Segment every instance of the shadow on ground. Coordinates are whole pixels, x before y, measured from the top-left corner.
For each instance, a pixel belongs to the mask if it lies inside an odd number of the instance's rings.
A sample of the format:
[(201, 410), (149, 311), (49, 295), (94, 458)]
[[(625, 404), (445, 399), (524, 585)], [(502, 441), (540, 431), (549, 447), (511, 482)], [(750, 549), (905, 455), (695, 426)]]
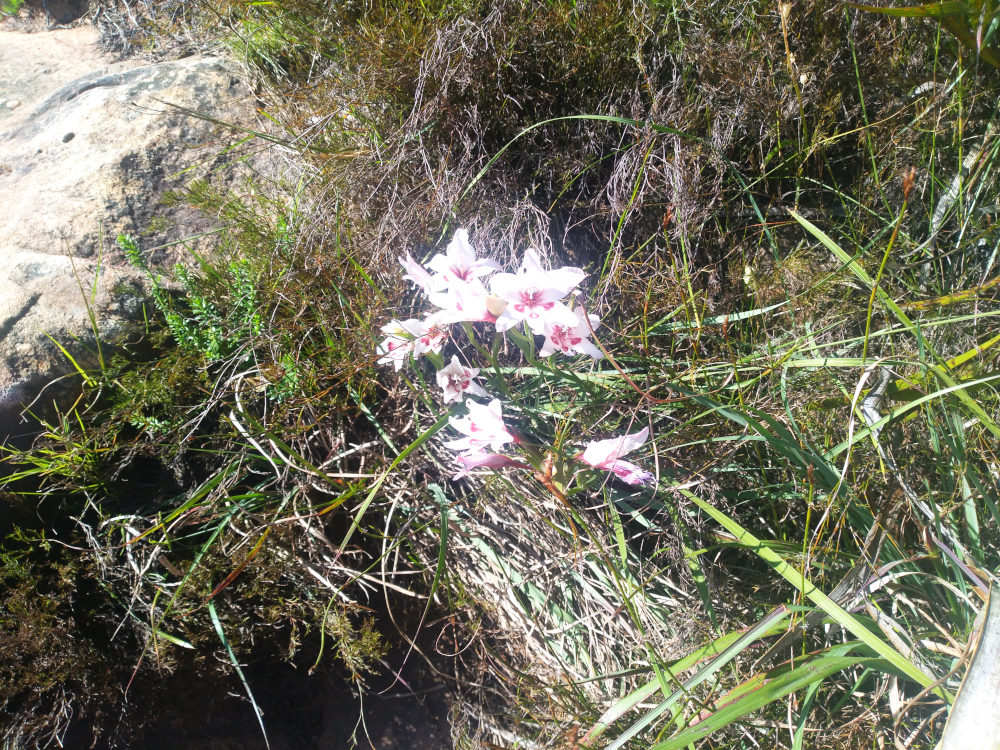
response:
[[(407, 665), (405, 676), (412, 692), (398, 682), (389, 692), (379, 695), (392, 678), (373, 679), (362, 701), (337, 669), (309, 677), (306, 667), (283, 662), (252, 664), (242, 667), (262, 713), (271, 750), (345, 750), (356, 747), (362, 750), (444, 750), (452, 746), (446, 685), (434, 682), (414, 657)], [(131, 737), (125, 745), (106, 740), (91, 746), (91, 724), (82, 722), (70, 728), (62, 743), (65, 748), (139, 747), (150, 750), (267, 750), (261, 731), (236, 675), (205, 678), (204, 670), (186, 666), (157, 682), (138, 680), (130, 689), (123, 722), (143, 728), (121, 733)]]

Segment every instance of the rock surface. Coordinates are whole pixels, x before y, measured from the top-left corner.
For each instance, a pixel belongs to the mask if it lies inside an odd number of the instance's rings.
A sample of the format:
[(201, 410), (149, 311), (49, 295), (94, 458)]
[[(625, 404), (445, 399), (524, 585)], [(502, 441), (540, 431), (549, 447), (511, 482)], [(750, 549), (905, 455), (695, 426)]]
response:
[(218, 58), (194, 57), (147, 66), (138, 61), (114, 62), (99, 52), (96, 30), (81, 27), (31, 34), (0, 32), (0, 159), (0, 361), (0, 442), (13, 430), (12, 418), (43, 382), (73, 368), (49, 336), (80, 357), (93, 347), (92, 312), (101, 337), (111, 336), (135, 311), (135, 300), (121, 291), (138, 276), (114, 245), (118, 232), (140, 236), (143, 248), (158, 248), (151, 260), (171, 264), (186, 240), (213, 228), (212, 222), (189, 208), (162, 204), (163, 193), (209, 173), (215, 181), (236, 179), (227, 167), (237, 156), (223, 151), (236, 138), (231, 130), (181, 110), (193, 110), (227, 122), (247, 124), (253, 115), (251, 94), (232, 65)]

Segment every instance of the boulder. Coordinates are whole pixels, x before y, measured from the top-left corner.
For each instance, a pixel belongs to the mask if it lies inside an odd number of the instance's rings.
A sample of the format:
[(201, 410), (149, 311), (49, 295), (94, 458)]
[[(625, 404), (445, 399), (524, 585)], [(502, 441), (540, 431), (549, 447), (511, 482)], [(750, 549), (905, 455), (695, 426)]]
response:
[[(180, 204), (164, 205), (164, 193), (182, 187), (192, 179), (210, 174), (216, 183), (239, 179), (230, 167), (240, 155), (225, 149), (241, 135), (219, 122), (247, 124), (254, 115), (252, 94), (232, 63), (220, 58), (199, 56), (147, 65), (134, 61), (114, 63), (100, 54), (95, 30), (79, 28), (30, 34), (0, 31), (0, 69), (15, 72), (0, 78), (0, 286), (0, 442), (16, 428), (11, 421), (44, 382), (74, 369), (55, 341), (77, 358), (93, 350), (94, 335), (110, 339), (139, 308), (133, 291), (140, 276), (115, 246), (115, 236), (124, 231), (141, 238), (141, 246), (154, 250), (150, 260), (163, 266), (173, 264), (188, 243), (214, 228), (214, 221)], [(212, 118), (217, 122), (191, 115), (193, 111)]]

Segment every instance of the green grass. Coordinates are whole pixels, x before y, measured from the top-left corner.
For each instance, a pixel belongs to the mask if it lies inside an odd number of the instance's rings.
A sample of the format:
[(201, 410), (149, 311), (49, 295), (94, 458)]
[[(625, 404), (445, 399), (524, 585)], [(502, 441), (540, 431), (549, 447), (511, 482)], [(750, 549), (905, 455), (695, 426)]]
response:
[(4, 15), (11, 16), (16, 15), (24, 3), (24, 0), (4, 0), (0, 5), (0, 12)]

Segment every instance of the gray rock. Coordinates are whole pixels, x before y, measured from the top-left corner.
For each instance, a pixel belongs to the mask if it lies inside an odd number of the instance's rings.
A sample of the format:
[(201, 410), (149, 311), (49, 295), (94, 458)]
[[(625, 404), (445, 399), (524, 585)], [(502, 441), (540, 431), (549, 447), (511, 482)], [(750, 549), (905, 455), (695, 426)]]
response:
[[(36, 391), (38, 383), (73, 369), (52, 338), (78, 357), (93, 349), (93, 316), (101, 337), (112, 337), (136, 308), (116, 293), (138, 277), (113, 242), (120, 231), (139, 236), (143, 248), (159, 248), (151, 260), (171, 265), (190, 238), (213, 228), (213, 222), (187, 207), (163, 205), (163, 194), (209, 173), (216, 182), (236, 179), (227, 162), (237, 156), (223, 151), (236, 137), (231, 129), (190, 114), (191, 110), (227, 122), (247, 124), (253, 116), (252, 96), (232, 64), (220, 58), (196, 57), (150, 65), (111, 63), (97, 52), (95, 31), (80, 28), (27, 35), (0, 31), (0, 69), (18, 71), (0, 86), (0, 98), (22, 102), (15, 112), (9, 106), (0, 111), (0, 314), (0, 443), (10, 430), (3, 417)], [(80, 76), (80, 56), (89, 57), (90, 72)]]

